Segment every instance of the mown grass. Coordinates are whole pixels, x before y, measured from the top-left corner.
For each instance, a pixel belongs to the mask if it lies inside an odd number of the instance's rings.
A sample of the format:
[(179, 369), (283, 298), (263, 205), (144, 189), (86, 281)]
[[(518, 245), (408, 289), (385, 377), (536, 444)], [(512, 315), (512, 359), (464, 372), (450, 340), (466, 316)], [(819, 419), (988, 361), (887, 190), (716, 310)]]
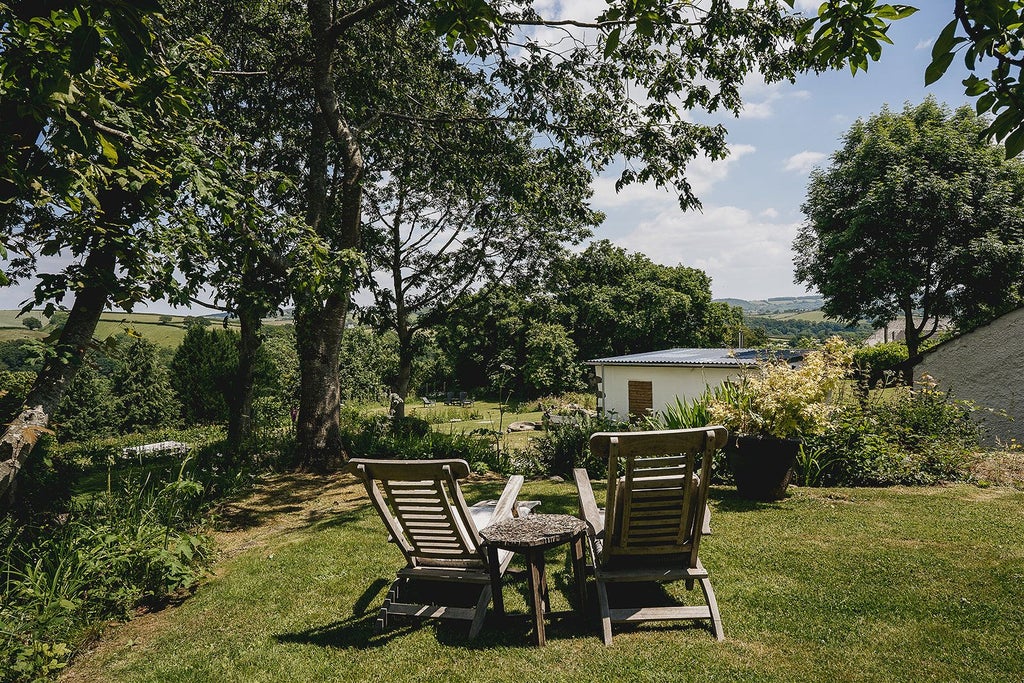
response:
[[(406, 414), (427, 420), (434, 431), (445, 433), (468, 433), (478, 429), (497, 430), (501, 427), (503, 448), (526, 449), (529, 445), (530, 439), (536, 438), (543, 433), (537, 431), (523, 432), (507, 432), (507, 427), (514, 422), (527, 421), (541, 424), (543, 412), (526, 410), (519, 412), (508, 410), (502, 416), (497, 401), (474, 401), (473, 405), (468, 407), (446, 406), (440, 401), (432, 406), (424, 406), (415, 399), (411, 399)], [(536, 402), (523, 404), (520, 409), (536, 407)]]
[[(376, 612), (401, 559), (356, 483), (346, 476), (310, 485), (308, 497), (292, 486), (256, 493), (262, 507), (240, 516), (241, 539), (196, 594), (180, 606), (120, 628), (93, 656), (81, 659), (68, 674), (68, 680), (166, 681), (619, 681), (623, 680), (834, 681), (1018, 681), (1024, 668), (1024, 492), (963, 486), (913, 489), (796, 489), (787, 500), (771, 504), (742, 502), (729, 489), (713, 488), (713, 534), (701, 549), (717, 593), (728, 640), (717, 644), (706, 628), (694, 625), (616, 628), (613, 646), (603, 648), (592, 619), (551, 622), (545, 649), (531, 647), (526, 620), (487, 624), (477, 641), (467, 642), (465, 626), (409, 620), (380, 635), (372, 630)], [(545, 512), (575, 512), (575, 489), (568, 484), (529, 482), (523, 495), (542, 500)], [(554, 609), (569, 608), (563, 548), (548, 555)], [(509, 611), (525, 612), (524, 584), (513, 580), (504, 590)], [(499, 481), (468, 486), (469, 499), (497, 496)], [(680, 584), (671, 584), (665, 597), (693, 599)]]

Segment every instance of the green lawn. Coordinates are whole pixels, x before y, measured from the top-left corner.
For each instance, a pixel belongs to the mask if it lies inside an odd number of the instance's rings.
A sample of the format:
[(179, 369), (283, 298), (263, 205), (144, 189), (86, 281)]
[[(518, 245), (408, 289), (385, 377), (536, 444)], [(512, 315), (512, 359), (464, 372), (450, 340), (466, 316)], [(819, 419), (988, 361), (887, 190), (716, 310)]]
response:
[(537, 431), (508, 433), (506, 428), (514, 422), (524, 421), (542, 423), (543, 412), (526, 410), (537, 406), (535, 402), (522, 404), (519, 413), (507, 409), (503, 416), (496, 401), (474, 401), (473, 405), (465, 408), (445, 405), (440, 400), (434, 405), (424, 406), (419, 399), (410, 397), (407, 407), (407, 415), (427, 420), (435, 431), (447, 433), (467, 433), (477, 429), (499, 430), (499, 425), (503, 434), (502, 441), (503, 448), (526, 448), (530, 439), (539, 437), (543, 432)]
[[(67, 674), (68, 680), (151, 681), (679, 681), (1019, 681), (1024, 663), (1024, 492), (1001, 488), (793, 489), (790, 498), (772, 505), (743, 502), (726, 488), (712, 489), (713, 532), (701, 549), (719, 598), (727, 640), (718, 644), (702, 626), (617, 628), (612, 647), (602, 647), (593, 618), (549, 623), (547, 648), (531, 647), (526, 620), (487, 624), (477, 641), (467, 642), (465, 626), (407, 621), (381, 635), (372, 630), (375, 613), (401, 559), (353, 478), (289, 475), (261, 488), (248, 502), (222, 510), (222, 524), (237, 530), (218, 535), (224, 552), (211, 577), (184, 603), (113, 629), (92, 655), (79, 660)], [(575, 512), (575, 490), (567, 484), (528, 482), (523, 496), (542, 500), (545, 512)], [(554, 609), (568, 609), (570, 589), (562, 548), (548, 556)], [(524, 582), (514, 580), (504, 588), (508, 610), (525, 612)], [(469, 499), (497, 496), (501, 483), (493, 480), (467, 487)], [(694, 599), (680, 584), (672, 584), (666, 597)]]

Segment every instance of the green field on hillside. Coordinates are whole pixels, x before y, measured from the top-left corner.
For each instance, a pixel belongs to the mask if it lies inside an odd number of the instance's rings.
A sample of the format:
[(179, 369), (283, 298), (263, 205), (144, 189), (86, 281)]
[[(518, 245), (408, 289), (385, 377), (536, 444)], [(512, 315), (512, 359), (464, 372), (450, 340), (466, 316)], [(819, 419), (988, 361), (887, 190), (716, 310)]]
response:
[[(94, 336), (101, 340), (120, 333), (129, 330), (161, 346), (175, 348), (180, 344), (185, 334), (184, 316), (174, 315), (169, 322), (165, 323), (160, 320), (163, 314), (141, 313), (107, 312), (102, 315)], [(43, 338), (53, 330), (48, 326), (39, 331), (33, 332), (24, 327), (22, 322), (24, 317), (35, 316), (46, 324), (48, 319), (40, 312), (30, 312), (19, 318), (16, 310), (0, 310), (0, 340), (6, 340), (26, 338)], [(228, 325), (237, 328), (237, 321)]]
[(810, 322), (825, 322), (827, 319), (821, 310), (812, 310), (814, 311), (792, 312), (769, 314), (762, 316), (778, 320), (798, 320)]

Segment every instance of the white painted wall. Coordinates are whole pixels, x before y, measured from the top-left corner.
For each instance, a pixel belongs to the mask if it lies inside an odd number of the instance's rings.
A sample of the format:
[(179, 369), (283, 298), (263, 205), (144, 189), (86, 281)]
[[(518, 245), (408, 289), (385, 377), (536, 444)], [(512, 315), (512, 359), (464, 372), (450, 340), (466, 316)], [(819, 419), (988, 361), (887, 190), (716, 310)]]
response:
[(682, 398), (692, 398), (703, 393), (707, 386), (718, 386), (727, 380), (738, 376), (742, 369), (738, 367), (725, 368), (711, 367), (669, 366), (598, 365), (593, 368), (598, 377), (603, 377), (602, 389), (605, 393), (605, 409), (610, 412), (614, 410), (620, 419), (625, 419), (628, 415), (628, 381), (648, 381), (652, 382), (653, 403), (655, 412), (664, 410), (666, 406), (674, 405), (676, 397)]
[(983, 417), (988, 442), (993, 444), (997, 436), (1002, 441), (1013, 439), (1024, 444), (1024, 307), (1004, 315), (988, 325), (940, 345), (924, 356), (924, 360), (915, 367), (915, 380), (926, 372), (936, 380), (940, 389), (953, 392), (953, 397), (972, 401), (984, 407), (1005, 411), (1014, 419), (1010, 420), (984, 412), (976, 413), (976, 417)]

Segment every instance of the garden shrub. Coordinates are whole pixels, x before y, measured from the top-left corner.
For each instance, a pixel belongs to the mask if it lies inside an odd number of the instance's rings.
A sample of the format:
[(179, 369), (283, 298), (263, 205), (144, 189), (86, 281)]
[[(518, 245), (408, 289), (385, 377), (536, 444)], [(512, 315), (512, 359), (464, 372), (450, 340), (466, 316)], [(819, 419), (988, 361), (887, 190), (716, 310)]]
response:
[(446, 433), (433, 431), (424, 420), (408, 417), (400, 421), (396, 427), (393, 419), (384, 415), (363, 417), (353, 410), (346, 410), (342, 422), (342, 442), (348, 454), (353, 457), (412, 459), (463, 459), (472, 465), (483, 462), (493, 469), (497, 466), (489, 441), (484, 438), (455, 432)]
[(83, 634), (96, 622), (125, 616), (140, 602), (160, 599), (169, 593), (193, 586), (209, 557), (210, 541), (197, 531), (204, 486), (187, 475), (183, 466), (170, 482), (150, 479), (129, 481), (121, 490), (77, 501), (66, 513), (42, 518), (34, 524), (18, 525), (8, 518), (0, 526), (0, 579), (4, 587), (0, 599), (0, 681), (35, 681), (62, 668)]
[(607, 463), (592, 456), (589, 447), (590, 436), (596, 432), (619, 431), (629, 431), (629, 424), (603, 416), (591, 417), (580, 415), (579, 419), (551, 426), (543, 435), (533, 442), (538, 454), (538, 460), (545, 471), (551, 474), (568, 477), (574, 468), (585, 467), (591, 479), (604, 479), (607, 475)]
[(860, 382), (868, 387), (875, 387), (880, 383), (884, 383), (888, 377), (895, 377), (901, 367), (909, 358), (907, 346), (904, 342), (888, 342), (857, 349), (854, 353), (853, 366)]
[(593, 392), (568, 392), (560, 394), (543, 396), (529, 403), (533, 411), (543, 411), (553, 407), (557, 408), (564, 405), (578, 405), (593, 411), (596, 407), (596, 398)]
[(966, 479), (971, 453), (978, 447), (980, 429), (971, 417), (973, 406), (925, 384), (918, 384), (914, 389), (906, 388), (893, 389), (863, 404), (847, 402), (840, 417), (829, 431), (804, 439), (804, 456), (798, 462), (798, 479), (805, 485), (881, 486), (898, 484), (917, 485)]

